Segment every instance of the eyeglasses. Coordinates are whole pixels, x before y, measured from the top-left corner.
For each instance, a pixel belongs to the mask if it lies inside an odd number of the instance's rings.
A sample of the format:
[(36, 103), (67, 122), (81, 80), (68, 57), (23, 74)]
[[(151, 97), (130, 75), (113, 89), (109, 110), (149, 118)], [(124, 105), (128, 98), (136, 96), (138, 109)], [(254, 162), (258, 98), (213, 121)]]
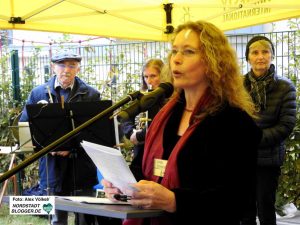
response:
[(175, 48), (171, 50), (171, 54), (172, 56), (176, 56), (177, 54), (178, 53), (182, 53), (180, 54), (187, 57), (191, 57), (201, 52), (199, 51), (201, 50), (197, 49), (190, 48), (180, 49), (182, 50), (176, 49)]
[(59, 67), (57, 68), (64, 69), (68, 68), (72, 70), (79, 68), (78, 67), (78, 65), (66, 65), (61, 63), (59, 64), (55, 64)]

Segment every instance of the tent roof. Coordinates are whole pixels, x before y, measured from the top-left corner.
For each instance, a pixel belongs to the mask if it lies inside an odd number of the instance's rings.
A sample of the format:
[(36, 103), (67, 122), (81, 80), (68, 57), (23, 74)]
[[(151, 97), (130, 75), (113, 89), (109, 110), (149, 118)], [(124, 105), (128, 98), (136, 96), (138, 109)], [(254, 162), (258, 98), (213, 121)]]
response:
[(300, 17), (300, 0), (294, 0), (250, 0), (246, 1), (216, 0), (109, 0), (44, 0), (40, 1), (34, 0), (1, 0), (0, 5), (0, 29), (12, 29), (33, 30), (57, 32), (91, 35), (129, 39), (166, 41), (169, 37), (168, 32), (172, 31), (172, 27), (176, 27), (177, 25), (189, 20), (204, 20), (212, 22), (224, 31), (275, 21), (296, 17)]

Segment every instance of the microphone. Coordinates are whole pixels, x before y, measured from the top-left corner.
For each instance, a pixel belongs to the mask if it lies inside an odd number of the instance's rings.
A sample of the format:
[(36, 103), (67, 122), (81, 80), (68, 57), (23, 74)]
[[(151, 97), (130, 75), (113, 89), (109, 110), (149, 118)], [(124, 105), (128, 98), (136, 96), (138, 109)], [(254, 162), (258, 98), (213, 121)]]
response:
[(140, 104), (141, 112), (147, 111), (150, 108), (154, 105), (159, 102), (159, 100), (170, 97), (173, 92), (174, 89), (172, 84), (168, 82), (164, 83), (160, 83), (160, 85), (154, 90), (150, 92), (146, 93), (142, 96), (140, 100)]
[(127, 121), (131, 118), (135, 116), (141, 112), (139, 100), (137, 99), (135, 99), (127, 108), (123, 110), (118, 113), (117, 118), (118, 121), (122, 123), (123, 122)]
[(172, 84), (168, 82), (164, 83), (160, 83), (160, 85), (154, 90), (150, 92), (144, 94), (140, 97), (132, 102), (127, 108), (123, 110), (117, 115), (117, 119), (119, 122), (123, 122), (129, 120), (129, 119), (134, 117), (141, 112), (147, 111), (149, 109), (156, 104), (162, 99), (170, 97), (173, 92), (174, 89)]

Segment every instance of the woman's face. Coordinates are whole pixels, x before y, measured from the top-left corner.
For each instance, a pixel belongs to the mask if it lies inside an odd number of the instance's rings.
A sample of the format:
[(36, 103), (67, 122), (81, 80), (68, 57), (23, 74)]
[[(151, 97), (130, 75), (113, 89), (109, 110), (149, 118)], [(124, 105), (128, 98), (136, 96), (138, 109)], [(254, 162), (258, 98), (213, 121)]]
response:
[(152, 89), (153, 90), (159, 86), (160, 82), (160, 75), (159, 71), (155, 68), (150, 66), (150, 67), (145, 68), (144, 73), (143, 71), (144, 81), (146, 82), (148, 89)]
[(194, 90), (200, 90), (207, 87), (207, 83), (206, 76), (207, 67), (200, 51), (200, 42), (199, 37), (197, 33), (190, 29), (186, 29), (179, 32), (176, 36), (173, 43), (171, 56), (170, 63), (172, 74), (174, 81), (174, 87), (178, 88)]
[(248, 59), (249, 64), (250, 64), (252, 69), (255, 76), (261, 76), (267, 73), (267, 72), (270, 67), (272, 59), (272, 53), (270, 48), (259, 43), (254, 42), (251, 46), (250, 44)]

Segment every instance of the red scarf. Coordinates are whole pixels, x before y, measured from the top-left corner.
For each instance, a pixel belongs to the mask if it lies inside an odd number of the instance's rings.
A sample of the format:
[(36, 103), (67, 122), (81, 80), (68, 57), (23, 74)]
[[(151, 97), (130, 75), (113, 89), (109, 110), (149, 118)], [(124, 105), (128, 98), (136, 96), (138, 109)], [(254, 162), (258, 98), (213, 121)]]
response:
[[(179, 96), (176, 96), (165, 105), (158, 113), (155, 117), (150, 126), (146, 136), (145, 144), (142, 167), (143, 172), (145, 179), (153, 181), (158, 182), (159, 178), (153, 174), (154, 164), (154, 159), (162, 159), (163, 153), (164, 152), (163, 145), (163, 134), (167, 123), (172, 113), (173, 109), (178, 101)], [(185, 132), (178, 141), (174, 147), (169, 157), (165, 170), (164, 176), (161, 181), (162, 185), (169, 189), (172, 189), (180, 187), (180, 181), (178, 175), (177, 160), (178, 154), (201, 121), (200, 119), (195, 119), (194, 115), (204, 108), (209, 102), (212, 97), (206, 93), (199, 101), (195, 111), (192, 114), (190, 120), (190, 125)], [(162, 216), (163, 217), (151, 218), (151, 225), (167, 225), (171, 224), (166, 217)], [(143, 220), (144, 219), (132, 219), (124, 221), (123, 225), (141, 225)]]

